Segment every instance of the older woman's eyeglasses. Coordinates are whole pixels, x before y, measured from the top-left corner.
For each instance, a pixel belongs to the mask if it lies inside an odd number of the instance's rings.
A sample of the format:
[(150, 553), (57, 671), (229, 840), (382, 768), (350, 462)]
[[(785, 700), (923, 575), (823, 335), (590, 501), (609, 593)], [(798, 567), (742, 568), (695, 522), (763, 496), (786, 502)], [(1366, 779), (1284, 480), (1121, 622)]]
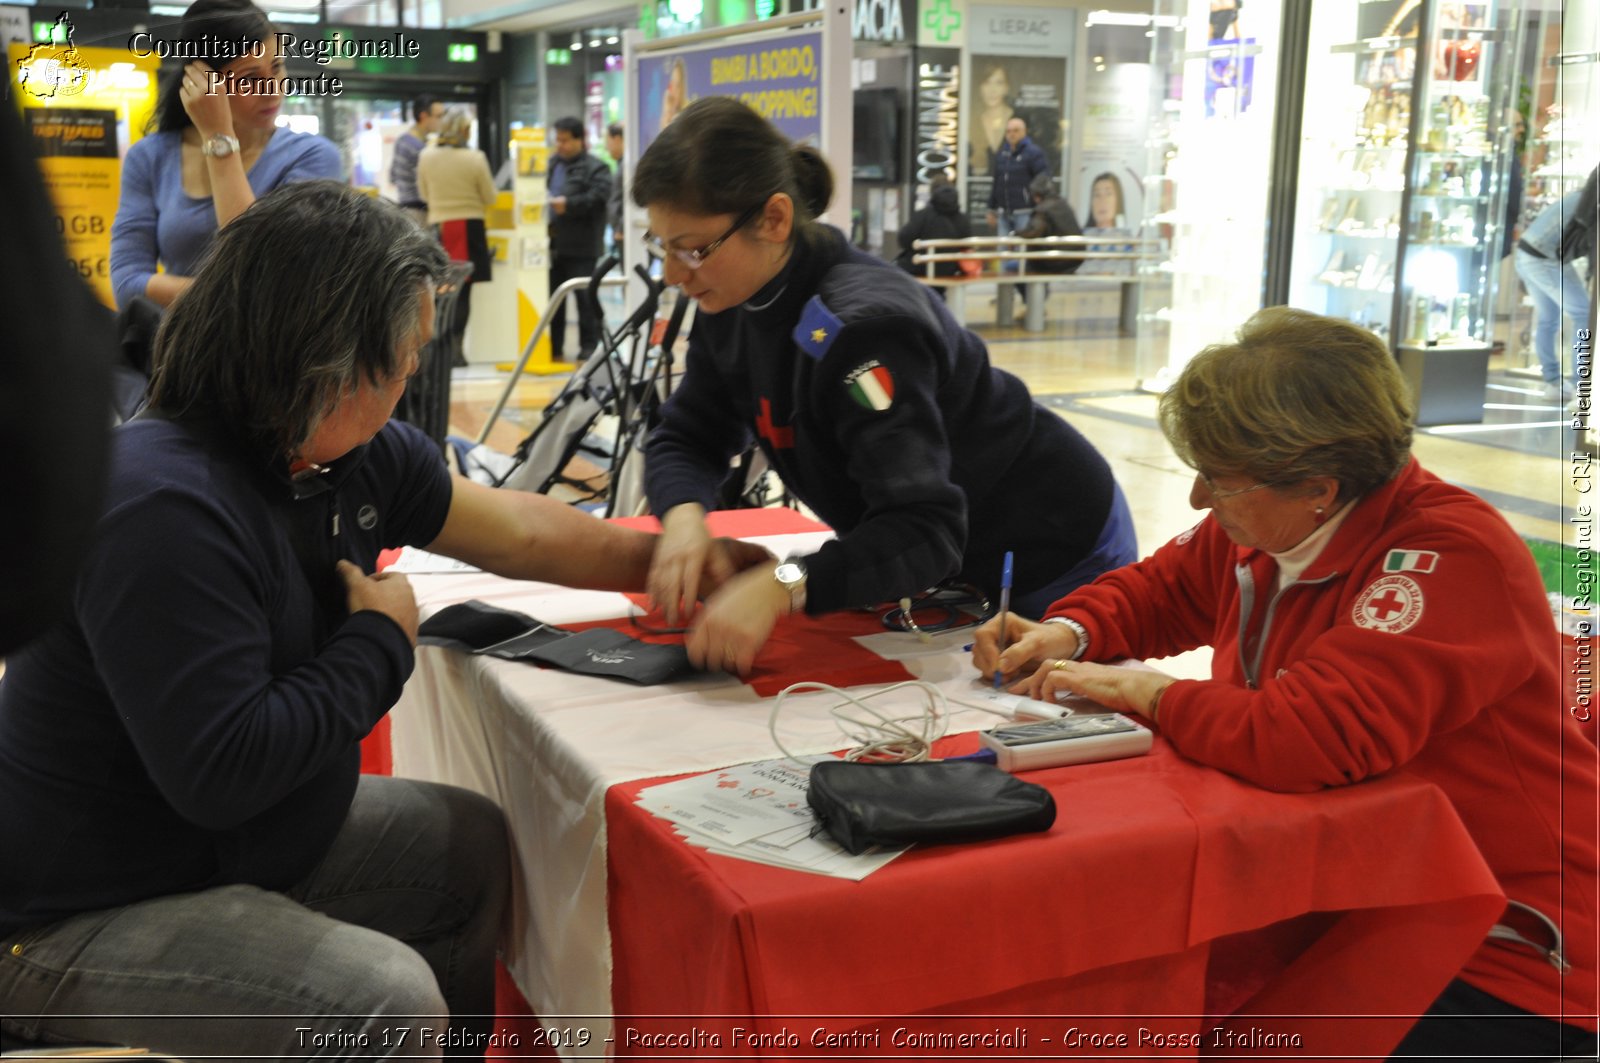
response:
[(761, 211), (765, 204), (761, 203), (748, 209), (738, 216), (731, 226), (715, 240), (698, 249), (672, 249), (667, 247), (658, 235), (647, 231), (643, 239), (646, 252), (655, 259), (664, 260), (670, 255), (683, 265), (692, 270), (700, 268), (715, 251)]
[(1205, 486), (1213, 501), (1219, 501), (1274, 486), (1279, 486), (1276, 482), (1262, 482), (1238, 489), (1228, 490), (1219, 489), (1210, 477), (1203, 473), (1197, 474)]

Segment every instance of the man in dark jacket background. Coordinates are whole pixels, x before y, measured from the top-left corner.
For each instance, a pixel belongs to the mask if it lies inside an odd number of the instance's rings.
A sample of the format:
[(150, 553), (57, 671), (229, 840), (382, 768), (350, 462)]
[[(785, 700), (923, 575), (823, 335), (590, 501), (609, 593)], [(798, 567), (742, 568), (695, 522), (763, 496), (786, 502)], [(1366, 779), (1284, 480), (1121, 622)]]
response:
[(1021, 117), (1013, 116), (1006, 124), (1003, 143), (995, 153), (991, 168), (993, 180), (987, 204), (989, 225), (996, 226), (996, 235), (1010, 235), (1025, 226), (1033, 206), (1028, 187), (1037, 175), (1050, 173), (1050, 166), (1042, 150), (1028, 138), (1026, 123)]
[[(915, 251), (913, 244), (916, 240), (963, 239), (971, 235), (970, 223), (962, 209), (956, 187), (942, 174), (931, 179), (928, 203), (920, 210), (916, 211), (897, 234), (900, 249), (894, 262), (912, 275), (926, 276), (926, 267), (912, 262)], [(958, 276), (962, 271), (957, 260), (934, 262), (934, 275), (943, 277)], [(944, 287), (936, 287), (935, 291), (942, 299), (945, 295)], [(941, 248), (939, 253), (948, 253), (956, 248)]]
[[(584, 127), (579, 119), (566, 116), (555, 121), (556, 157), (547, 176), (550, 244), (549, 291), (553, 294), (562, 283), (574, 277), (590, 277), (601, 253), (611, 189), (610, 170), (602, 161), (587, 152)], [(598, 307), (583, 293), (577, 300), (579, 315), (580, 361), (592, 354), (599, 340)], [(564, 358), (565, 300), (546, 309), (551, 316), (549, 330), (552, 359)]]
[[(1062, 196), (1056, 191), (1053, 180), (1047, 172), (1033, 177), (1028, 189), (1035, 208), (1027, 224), (1016, 234), (1025, 238), (1070, 237), (1082, 235), (1082, 230), (1075, 214)], [(1027, 272), (1066, 274), (1075, 273), (1081, 265), (1083, 259), (1037, 259), (1029, 261)]]

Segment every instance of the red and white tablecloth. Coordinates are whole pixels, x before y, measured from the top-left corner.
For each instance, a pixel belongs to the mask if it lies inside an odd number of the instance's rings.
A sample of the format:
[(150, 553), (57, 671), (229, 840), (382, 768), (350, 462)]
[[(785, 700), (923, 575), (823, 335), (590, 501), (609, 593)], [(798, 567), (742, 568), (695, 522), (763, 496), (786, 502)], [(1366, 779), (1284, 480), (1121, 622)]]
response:
[[(1060, 813), (1051, 831), (974, 845), (916, 849), (858, 884), (715, 856), (686, 845), (631, 800), (639, 789), (663, 778), (777, 755), (768, 732), (770, 692), (842, 658), (875, 675), (844, 636), (881, 630), (875, 615), (853, 614), (792, 631), (753, 685), (720, 675), (646, 688), (426, 647), (393, 719), (394, 773), (464, 785), (496, 799), (509, 815), (516, 855), (513, 924), (504, 960), (535, 1011), (554, 1027), (578, 1016), (594, 1036), (584, 1053), (691, 1055), (681, 1037), (721, 1037), (709, 1053), (934, 1055), (940, 1034), (1029, 1039), (1021, 1054), (1085, 1054), (1062, 1039), (1104, 1037), (1116, 1052), (1193, 1054), (1192, 1037), (1217, 1052), (1299, 1035), (1295, 1055), (1383, 1055), (1483, 938), (1504, 900), (1442, 792), (1405, 774), (1313, 795), (1270, 794), (1176, 756), (1160, 741), (1148, 757), (1029, 773), (1054, 791)], [(574, 591), (471, 573), (412, 576), (424, 613), (473, 597), (564, 625), (621, 618), (640, 611), (626, 596)], [(719, 513), (717, 532), (758, 539), (779, 555), (812, 548), (827, 534), (785, 510)], [(875, 662), (883, 681), (905, 672), (945, 685), (969, 681), (965, 655), (950, 652)], [(843, 744), (830, 717), (784, 711), (784, 740), (797, 752), (823, 752)], [(966, 751), (993, 718), (967, 709), (952, 716), (952, 749)], [(730, 1045), (734, 1026), (760, 1036)]]

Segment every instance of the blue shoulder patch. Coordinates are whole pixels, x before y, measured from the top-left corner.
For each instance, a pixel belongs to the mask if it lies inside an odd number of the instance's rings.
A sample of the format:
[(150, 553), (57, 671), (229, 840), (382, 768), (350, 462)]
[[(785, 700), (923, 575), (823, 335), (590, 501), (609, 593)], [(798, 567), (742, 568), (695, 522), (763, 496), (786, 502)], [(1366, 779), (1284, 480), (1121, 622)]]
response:
[(825, 356), (843, 326), (842, 320), (827, 308), (819, 295), (815, 295), (807, 302), (791, 337), (798, 347), (809, 356), (819, 360)]

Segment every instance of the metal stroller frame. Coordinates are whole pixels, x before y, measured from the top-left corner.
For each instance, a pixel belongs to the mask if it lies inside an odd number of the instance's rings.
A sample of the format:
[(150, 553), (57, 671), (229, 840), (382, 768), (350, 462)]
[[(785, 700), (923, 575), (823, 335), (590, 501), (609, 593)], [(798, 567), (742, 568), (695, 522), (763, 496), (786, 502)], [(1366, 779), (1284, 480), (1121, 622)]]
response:
[[(592, 308), (600, 319), (602, 342), (545, 409), (539, 424), (516, 446), (513, 465), (494, 481), (494, 486), (548, 493), (558, 485), (578, 490), (574, 505), (605, 499), (604, 516), (644, 513), (641, 460), (630, 460), (642, 447), (661, 405), (671, 391), (673, 348), (689, 301), (679, 295), (666, 321), (655, 321), (664, 285), (640, 265), (634, 271), (646, 285), (646, 296), (618, 330), (610, 332), (598, 307), (597, 292), (618, 259), (609, 255), (598, 266), (578, 298), (593, 300)], [(592, 478), (573, 477), (566, 471), (573, 460), (581, 455), (602, 470)]]

